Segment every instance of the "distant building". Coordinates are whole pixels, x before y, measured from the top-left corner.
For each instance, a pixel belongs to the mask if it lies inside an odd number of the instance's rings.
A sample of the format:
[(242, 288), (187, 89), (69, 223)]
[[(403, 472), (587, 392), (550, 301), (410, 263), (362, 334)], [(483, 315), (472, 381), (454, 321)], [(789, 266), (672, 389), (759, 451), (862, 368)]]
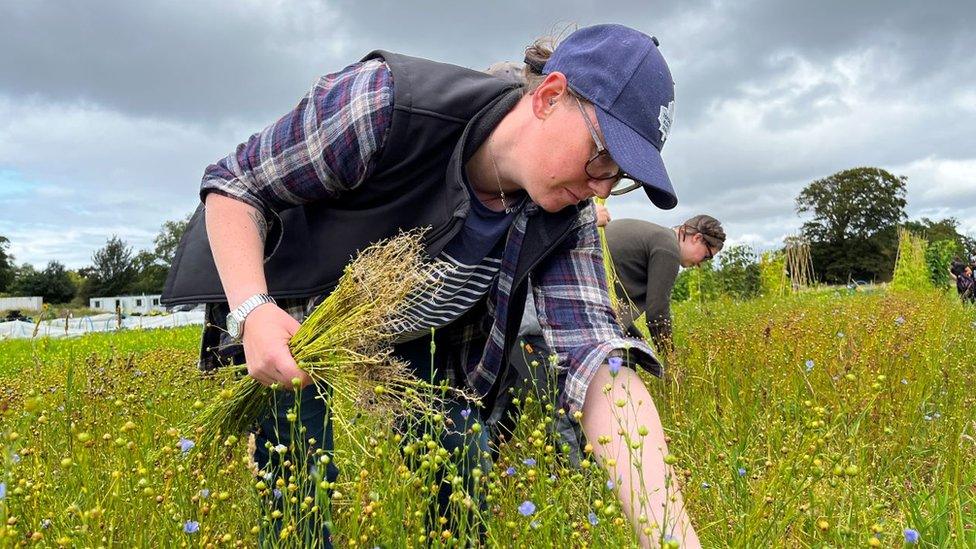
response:
[(0, 310), (41, 311), (43, 304), (43, 298), (39, 296), (34, 296), (30, 297), (4, 297), (0, 298)]
[(153, 295), (127, 296), (105, 297), (98, 297), (90, 298), (89, 303), (89, 308), (107, 312), (116, 312), (116, 307), (120, 307), (123, 313), (128, 314), (135, 313), (146, 314), (152, 311), (165, 311), (165, 307), (160, 304), (161, 295), (157, 294)]

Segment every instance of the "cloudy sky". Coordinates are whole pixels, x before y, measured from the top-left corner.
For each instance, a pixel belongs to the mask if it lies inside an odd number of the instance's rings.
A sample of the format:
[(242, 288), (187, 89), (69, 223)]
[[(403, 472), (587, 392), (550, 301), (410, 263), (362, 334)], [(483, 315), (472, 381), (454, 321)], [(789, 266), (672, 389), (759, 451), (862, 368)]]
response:
[(0, 1), (0, 234), (9, 238), (16, 260), (41, 266), (56, 258), (70, 267), (83, 267), (109, 236), (117, 233), (137, 249), (148, 247), (163, 221), (182, 217), (195, 208), (203, 168), (294, 106), (318, 75), (340, 69), (373, 49), (387, 49), (482, 69), (497, 60), (521, 60), (522, 49), (536, 37), (565, 29), (568, 24), (624, 23), (658, 37), (676, 82), (676, 118), (664, 156), (679, 196), (677, 209), (658, 211), (639, 192), (610, 202), (612, 214), (674, 224), (696, 213), (710, 213), (724, 221), (731, 241), (768, 249), (802, 224), (792, 209), (795, 195), (811, 180), (857, 165), (879, 166), (909, 178), (908, 211), (911, 218), (956, 216), (967, 233), (976, 236), (976, 5), (970, 0), (947, 2), (869, 1), (744, 1), (510, 2), (326, 0), (141, 1)]

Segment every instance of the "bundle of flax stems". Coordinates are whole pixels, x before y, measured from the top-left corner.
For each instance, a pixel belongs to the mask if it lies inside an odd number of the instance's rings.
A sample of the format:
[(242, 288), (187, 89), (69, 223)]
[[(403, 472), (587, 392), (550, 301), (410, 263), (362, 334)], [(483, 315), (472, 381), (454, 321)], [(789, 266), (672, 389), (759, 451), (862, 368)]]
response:
[[(342, 409), (369, 409), (396, 414), (433, 410), (445, 390), (416, 378), (405, 363), (394, 358), (390, 347), (400, 315), (413, 300), (436, 284), (433, 274), (436, 265), (428, 260), (421, 244), (421, 233), (413, 231), (373, 245), (362, 251), (346, 268), (336, 288), (305, 320), (288, 344), (299, 368), (307, 373), (322, 395), (329, 395), (327, 400), (334, 417), (343, 423)], [(214, 448), (227, 436), (242, 434), (271, 408), (274, 389), (263, 386), (249, 376), (243, 376), (222, 391), (219, 398), (194, 417), (190, 428), (199, 434), (203, 446)], [(336, 399), (351, 401), (352, 407), (334, 405)]]

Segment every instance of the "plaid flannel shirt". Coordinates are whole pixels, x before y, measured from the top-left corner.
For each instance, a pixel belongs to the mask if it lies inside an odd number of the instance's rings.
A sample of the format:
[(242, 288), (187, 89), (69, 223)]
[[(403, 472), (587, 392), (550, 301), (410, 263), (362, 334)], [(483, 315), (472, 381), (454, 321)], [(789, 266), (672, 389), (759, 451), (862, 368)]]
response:
[[(279, 210), (318, 200), (341, 200), (342, 193), (365, 182), (390, 126), (393, 102), (393, 77), (384, 62), (374, 60), (355, 64), (339, 72), (321, 77), (294, 110), (238, 147), (236, 151), (206, 170), (200, 192), (202, 200), (212, 191), (241, 200), (261, 210), (272, 224)], [(641, 364), (659, 374), (660, 366), (646, 343), (625, 337), (609, 302), (601, 247), (595, 224), (595, 211), (592, 205), (583, 209), (570, 235), (531, 275), (535, 303), (545, 340), (557, 359), (557, 368), (567, 370), (567, 379), (561, 395), (561, 404), (571, 411), (581, 410), (590, 380), (609, 356), (620, 356), (630, 365)], [(488, 310), (493, 317), (486, 341), (484, 332), (475, 325), (460, 327), (453, 351), (462, 368), (467, 386), (483, 394), (492, 387), (505, 365), (504, 335), (514, 274), (529, 215), (544, 214), (531, 202), (518, 214), (508, 237), (499, 274), (488, 295)], [(301, 322), (310, 311), (317, 298), (284, 301), (279, 305)]]

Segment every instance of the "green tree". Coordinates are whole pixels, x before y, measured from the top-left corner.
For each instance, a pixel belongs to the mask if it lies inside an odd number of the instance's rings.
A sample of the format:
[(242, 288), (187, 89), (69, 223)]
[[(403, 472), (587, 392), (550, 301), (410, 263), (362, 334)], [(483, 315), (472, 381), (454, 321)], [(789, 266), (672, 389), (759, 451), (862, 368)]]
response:
[(192, 214), (188, 214), (184, 219), (164, 222), (159, 233), (154, 240), (154, 255), (158, 263), (168, 269), (174, 259), (176, 251), (189, 222)]
[(797, 214), (811, 213), (814, 217), (803, 225), (803, 233), (810, 241), (815, 271), (830, 283), (845, 283), (851, 279), (889, 280), (892, 275), (897, 244), (897, 227), (905, 217), (907, 177), (894, 175), (880, 168), (862, 167), (842, 171), (812, 182), (803, 189), (795, 201)]
[(109, 296), (122, 295), (129, 290), (137, 275), (131, 248), (121, 239), (114, 234), (107, 242), (105, 246), (94, 253), (92, 257), (91, 276), (91, 289), (86, 291), (90, 296)]
[(719, 255), (720, 267), (718, 274), (719, 283), (722, 293), (738, 299), (747, 299), (758, 295), (760, 288), (760, 274), (756, 255), (752, 248), (746, 245), (737, 245), (726, 249)]
[(16, 269), (13, 255), (9, 254), (7, 250), (11, 241), (5, 237), (0, 235), (0, 292), (6, 292), (13, 282)]
[(13, 268), (13, 280), (8, 289), (10, 294), (17, 296), (25, 296), (38, 295), (31, 293), (35, 285), (38, 274), (37, 270), (30, 264), (25, 262), (21, 266)]
[(154, 247), (152, 251), (146, 250), (141, 251), (135, 255), (132, 262), (135, 273), (132, 283), (125, 291), (134, 294), (154, 294), (161, 293), (170, 267), (175, 257), (176, 251), (188, 224), (191, 216), (187, 216), (181, 220), (167, 221), (162, 224), (160, 231), (154, 239)]
[(162, 265), (155, 253), (143, 250), (136, 254), (133, 260), (133, 264), (136, 274), (133, 283), (126, 293), (139, 294), (156, 294), (161, 293), (168, 271), (168, 265)]
[(51, 261), (44, 270), (38, 271), (28, 264), (24, 264), (17, 272), (17, 276), (11, 288), (13, 293), (24, 296), (41, 296), (47, 303), (66, 303), (74, 297), (75, 289), (67, 269), (59, 261)]
[(959, 232), (959, 223), (957, 219), (950, 217), (936, 221), (924, 217), (918, 220), (907, 221), (903, 224), (904, 228), (926, 239), (930, 243), (926, 253), (926, 257), (932, 276), (932, 282), (938, 286), (946, 286), (949, 282), (947, 271), (949, 265), (954, 258), (968, 259), (976, 255), (976, 241), (964, 234)]
[(959, 247), (957, 242), (949, 239), (944, 239), (930, 242), (925, 252), (925, 258), (932, 283), (938, 287), (945, 287), (949, 286), (950, 280), (948, 270), (954, 257), (959, 255)]
[(95, 269), (91, 266), (87, 266), (79, 269), (75, 272), (74, 282), (76, 286), (76, 291), (75, 304), (82, 306), (88, 306), (90, 298), (94, 296), (95, 286)]
[(930, 243), (945, 240), (952, 241), (957, 245), (953, 251), (956, 255), (961, 255), (967, 252), (968, 237), (958, 232), (959, 221), (952, 217), (935, 221), (924, 217), (919, 220), (906, 221), (902, 226), (911, 232), (924, 238)]

